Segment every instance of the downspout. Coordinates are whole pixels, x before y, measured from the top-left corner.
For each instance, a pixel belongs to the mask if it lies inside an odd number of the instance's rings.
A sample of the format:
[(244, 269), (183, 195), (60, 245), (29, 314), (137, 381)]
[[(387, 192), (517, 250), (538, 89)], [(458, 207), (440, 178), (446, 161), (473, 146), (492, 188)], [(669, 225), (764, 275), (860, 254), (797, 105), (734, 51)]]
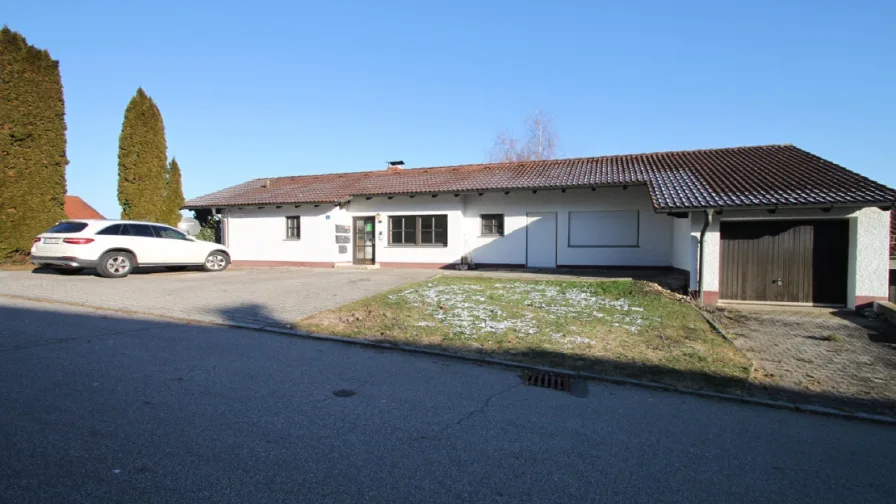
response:
[(702, 306), (704, 303), (704, 250), (705, 236), (708, 229), (711, 224), (714, 210), (712, 209), (705, 209), (705, 220), (700, 233), (699, 246), (698, 269), (698, 287), (700, 303)]

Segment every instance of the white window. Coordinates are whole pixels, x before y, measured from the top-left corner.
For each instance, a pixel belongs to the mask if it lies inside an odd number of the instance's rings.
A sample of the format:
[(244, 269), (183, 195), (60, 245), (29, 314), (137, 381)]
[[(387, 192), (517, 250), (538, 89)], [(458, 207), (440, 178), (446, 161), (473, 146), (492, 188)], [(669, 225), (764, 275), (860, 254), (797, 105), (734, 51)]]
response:
[(639, 210), (620, 210), (618, 211), (583, 211), (569, 212), (568, 241), (568, 247), (639, 247)]

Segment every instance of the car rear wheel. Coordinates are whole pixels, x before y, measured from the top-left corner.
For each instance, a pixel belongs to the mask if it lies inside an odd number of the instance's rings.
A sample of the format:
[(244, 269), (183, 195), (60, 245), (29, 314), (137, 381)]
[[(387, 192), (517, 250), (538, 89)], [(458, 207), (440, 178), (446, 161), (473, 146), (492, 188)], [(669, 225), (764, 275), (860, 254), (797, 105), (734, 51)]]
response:
[(66, 275), (76, 275), (82, 272), (84, 268), (50, 268), (55, 272), (59, 274)]
[(108, 278), (122, 278), (131, 273), (136, 265), (135, 259), (133, 255), (127, 252), (112, 251), (105, 254), (100, 258), (97, 270), (101, 276)]
[(214, 251), (208, 255), (203, 265), (204, 271), (216, 272), (225, 270), (230, 264), (230, 260), (228, 256), (222, 252)]

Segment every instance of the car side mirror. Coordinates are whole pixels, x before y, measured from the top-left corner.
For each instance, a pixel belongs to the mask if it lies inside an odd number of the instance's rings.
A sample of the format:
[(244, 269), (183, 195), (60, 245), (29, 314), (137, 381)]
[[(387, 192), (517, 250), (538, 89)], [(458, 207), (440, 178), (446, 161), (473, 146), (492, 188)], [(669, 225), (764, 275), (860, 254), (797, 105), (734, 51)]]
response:
[(194, 237), (189, 235), (185, 235), (186, 240), (191, 241), (198, 241)]

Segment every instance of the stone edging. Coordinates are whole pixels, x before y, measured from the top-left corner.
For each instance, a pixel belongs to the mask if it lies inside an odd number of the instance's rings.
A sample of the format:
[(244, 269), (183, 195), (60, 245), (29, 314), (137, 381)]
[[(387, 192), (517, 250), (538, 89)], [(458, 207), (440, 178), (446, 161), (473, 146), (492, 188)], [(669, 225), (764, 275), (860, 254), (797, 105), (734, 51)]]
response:
[(99, 310), (147, 316), (159, 319), (196, 323), (212, 326), (237, 328), (318, 340), (344, 343), (371, 348), (398, 350), (410, 353), (423, 354), (523, 370), (555, 373), (602, 382), (679, 393), (701, 397), (749, 404), (847, 419), (867, 421), (896, 426), (896, 418), (862, 413), (849, 413), (826, 407), (760, 399), (730, 394), (689, 389), (653, 382), (627, 378), (616, 377), (549, 367), (532, 365), (489, 357), (470, 355), (399, 344), (390, 344), (374, 341), (314, 333), (259, 324), (251, 324), (232, 322), (218, 322), (161, 315), (149, 312), (119, 310), (80, 303), (71, 303), (31, 297), (0, 294), (3, 297), (46, 303), (81, 307)]
[[(736, 346), (734, 339), (729, 336), (706, 312), (695, 305), (695, 308), (703, 317), (714, 331), (721, 336), (731, 344)], [(756, 367), (755, 360), (749, 359), (751, 365), (748, 374), (748, 378), (744, 387), (744, 393), (748, 390), (752, 382), (752, 377)]]

